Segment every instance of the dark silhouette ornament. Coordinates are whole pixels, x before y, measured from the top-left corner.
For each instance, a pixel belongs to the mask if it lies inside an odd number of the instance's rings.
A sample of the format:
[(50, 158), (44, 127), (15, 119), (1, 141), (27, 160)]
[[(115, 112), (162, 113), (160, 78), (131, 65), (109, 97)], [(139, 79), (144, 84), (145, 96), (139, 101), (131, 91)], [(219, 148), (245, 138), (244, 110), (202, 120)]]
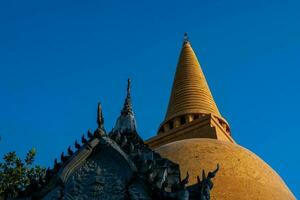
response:
[(213, 187), (213, 186), (212, 178), (214, 178), (219, 169), (219, 164), (217, 164), (217, 168), (213, 171), (208, 173), (207, 177), (204, 170), (202, 172), (202, 180), (200, 180), (199, 176), (197, 177), (198, 183), (200, 187), (200, 191), (201, 199), (199, 200), (210, 200), (210, 191)]

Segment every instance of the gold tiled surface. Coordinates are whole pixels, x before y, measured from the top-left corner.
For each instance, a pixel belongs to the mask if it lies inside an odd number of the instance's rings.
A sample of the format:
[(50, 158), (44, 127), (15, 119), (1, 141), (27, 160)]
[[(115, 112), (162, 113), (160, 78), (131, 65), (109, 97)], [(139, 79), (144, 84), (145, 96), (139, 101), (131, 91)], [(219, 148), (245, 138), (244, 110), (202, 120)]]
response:
[(196, 183), (196, 177), (201, 174), (203, 168), (207, 172), (215, 169), (218, 162), (220, 165), (220, 169), (214, 180), (214, 187), (212, 191), (212, 199), (215, 200), (270, 200), (294, 200), (295, 198), (284, 182), (274, 170), (260, 158), (250, 151), (236, 144), (212, 139), (189, 139), (173, 142), (162, 146), (156, 149), (161, 155), (179, 164), (183, 178), (188, 170), (190, 177), (189, 185)]
[(167, 121), (177, 116), (179, 116), (194, 113), (202, 113), (213, 114), (217, 116), (221, 116), (213, 98), (199, 63), (195, 54), (189, 42), (185, 42), (182, 47), (177, 67), (172, 90), (168, 107), (165, 119)]

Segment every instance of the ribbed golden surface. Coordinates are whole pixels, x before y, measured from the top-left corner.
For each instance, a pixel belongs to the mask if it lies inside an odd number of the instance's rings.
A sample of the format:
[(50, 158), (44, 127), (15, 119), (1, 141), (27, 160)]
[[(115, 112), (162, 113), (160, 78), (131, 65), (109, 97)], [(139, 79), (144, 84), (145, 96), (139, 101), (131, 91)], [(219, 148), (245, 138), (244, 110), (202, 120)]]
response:
[(196, 177), (201, 174), (203, 169), (207, 172), (215, 169), (218, 162), (220, 165), (220, 169), (216, 176), (213, 180), (214, 186), (212, 190), (212, 199), (215, 200), (292, 200), (296, 199), (280, 177), (270, 166), (252, 152), (238, 145), (228, 142), (211, 139), (206, 139), (187, 139), (167, 144), (156, 149), (161, 155), (179, 164), (182, 175), (184, 178), (187, 170), (190, 175), (189, 184), (191, 185), (196, 183)]
[(204, 75), (201, 68), (196, 56), (189, 42), (184, 42), (180, 55), (173, 84), (173, 86), (167, 111), (165, 119), (165, 122), (177, 116), (188, 114), (198, 113), (202, 113), (213, 114), (221, 117), (215, 102), (212, 96)]

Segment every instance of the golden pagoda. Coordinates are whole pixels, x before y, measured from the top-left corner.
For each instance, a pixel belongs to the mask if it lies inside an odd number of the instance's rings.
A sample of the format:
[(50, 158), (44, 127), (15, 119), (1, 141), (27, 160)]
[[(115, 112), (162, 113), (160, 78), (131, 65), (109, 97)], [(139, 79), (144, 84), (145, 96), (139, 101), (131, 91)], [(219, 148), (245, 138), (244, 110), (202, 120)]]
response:
[(179, 164), (183, 178), (188, 170), (190, 177), (189, 186), (197, 182), (196, 178), (202, 170), (208, 171), (213, 170), (218, 163), (220, 167), (218, 174), (214, 179), (214, 186), (212, 190), (211, 199), (224, 200), (237, 200), (241, 199), (246, 200), (262, 199), (269, 200), (291, 200), (296, 199), (279, 175), (266, 163), (254, 153), (239, 145), (235, 142), (231, 135), (229, 125), (220, 113), (211, 93), (203, 72), (186, 34), (185, 36), (178, 62), (172, 89), (168, 107), (165, 118), (159, 127), (157, 135), (146, 142), (148, 145), (163, 156)]

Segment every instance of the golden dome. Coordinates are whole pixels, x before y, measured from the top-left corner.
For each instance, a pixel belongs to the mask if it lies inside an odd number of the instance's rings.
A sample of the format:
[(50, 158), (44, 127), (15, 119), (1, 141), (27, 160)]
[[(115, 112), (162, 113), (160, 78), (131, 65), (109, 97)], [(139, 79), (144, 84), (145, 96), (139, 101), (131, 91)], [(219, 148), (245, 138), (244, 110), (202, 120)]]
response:
[(187, 170), (190, 175), (190, 185), (195, 184), (196, 182), (196, 177), (201, 175), (203, 169), (207, 172), (215, 169), (218, 162), (220, 165), (220, 169), (213, 181), (215, 186), (212, 190), (212, 199), (223, 200), (254, 200), (258, 199), (267, 200), (292, 200), (296, 199), (280, 177), (270, 166), (252, 152), (236, 144), (213, 139), (202, 139), (189, 139), (173, 142), (162, 146), (156, 149), (155, 150), (163, 156), (179, 164), (182, 175), (183, 178)]

